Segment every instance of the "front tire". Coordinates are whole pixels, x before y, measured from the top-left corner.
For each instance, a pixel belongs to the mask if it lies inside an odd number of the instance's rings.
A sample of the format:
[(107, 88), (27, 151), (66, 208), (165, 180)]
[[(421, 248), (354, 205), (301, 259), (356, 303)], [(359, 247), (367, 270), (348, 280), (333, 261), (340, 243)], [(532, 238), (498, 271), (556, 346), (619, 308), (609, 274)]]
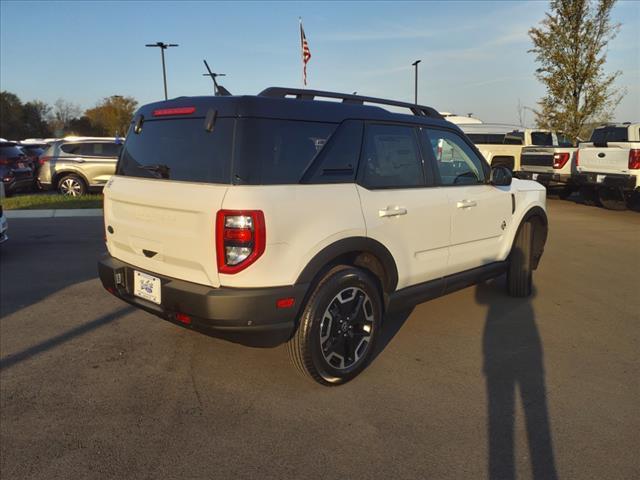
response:
[(303, 310), (297, 330), (287, 345), (289, 356), (296, 368), (306, 377), (326, 386), (333, 386), (343, 384), (355, 378), (368, 364), (373, 354), (382, 323), (382, 305), (380, 292), (377, 283), (371, 275), (360, 269), (347, 266), (338, 266), (329, 271), (316, 286)]
[(532, 261), (533, 231), (534, 225), (530, 222), (526, 222), (521, 225), (515, 239), (510, 256), (509, 267), (507, 273), (507, 283), (509, 295), (515, 297), (527, 297), (531, 295), (532, 287)]

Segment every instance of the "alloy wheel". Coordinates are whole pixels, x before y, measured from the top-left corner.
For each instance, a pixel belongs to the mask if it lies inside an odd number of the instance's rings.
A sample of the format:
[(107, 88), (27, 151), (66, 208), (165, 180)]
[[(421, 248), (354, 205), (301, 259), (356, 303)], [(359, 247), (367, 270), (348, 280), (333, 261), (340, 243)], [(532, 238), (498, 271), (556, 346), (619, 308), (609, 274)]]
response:
[(344, 370), (353, 366), (364, 357), (371, 345), (374, 325), (374, 309), (370, 298), (362, 289), (355, 287), (349, 287), (340, 291), (330, 302), (324, 313), (320, 326), (320, 346), (325, 361), (337, 370)]

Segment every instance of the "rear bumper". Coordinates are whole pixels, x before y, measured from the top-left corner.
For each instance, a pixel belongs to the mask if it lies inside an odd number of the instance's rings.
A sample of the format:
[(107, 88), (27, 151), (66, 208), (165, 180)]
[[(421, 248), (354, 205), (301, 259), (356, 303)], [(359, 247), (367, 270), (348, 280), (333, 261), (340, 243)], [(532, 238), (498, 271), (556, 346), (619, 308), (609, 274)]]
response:
[(544, 185), (549, 185), (560, 184), (565, 185), (573, 183), (573, 178), (571, 174), (546, 173), (542, 173), (523, 171), (519, 171), (515, 174), (517, 178), (525, 180), (533, 180), (538, 182)]
[[(207, 334), (251, 346), (275, 346), (288, 340), (294, 331), (297, 315), (306, 295), (308, 284), (267, 288), (214, 288), (167, 277), (143, 270), (107, 255), (98, 262), (99, 275), (104, 287), (116, 296), (135, 306), (171, 322), (194, 329)], [(133, 285), (134, 269), (161, 278), (161, 305), (156, 304), (133, 295)], [(294, 305), (289, 308), (276, 308), (277, 299), (294, 297)], [(176, 320), (177, 312), (191, 316), (191, 322), (187, 325)]]
[(6, 177), (2, 180), (4, 187), (6, 193), (12, 193), (25, 188), (29, 188), (33, 186), (33, 176), (22, 176), (18, 177)]
[(578, 185), (593, 186), (601, 186), (617, 188), (625, 190), (633, 190), (640, 187), (637, 184), (637, 177), (633, 175), (613, 174), (601, 174), (593, 172), (584, 172), (574, 175), (574, 180)]

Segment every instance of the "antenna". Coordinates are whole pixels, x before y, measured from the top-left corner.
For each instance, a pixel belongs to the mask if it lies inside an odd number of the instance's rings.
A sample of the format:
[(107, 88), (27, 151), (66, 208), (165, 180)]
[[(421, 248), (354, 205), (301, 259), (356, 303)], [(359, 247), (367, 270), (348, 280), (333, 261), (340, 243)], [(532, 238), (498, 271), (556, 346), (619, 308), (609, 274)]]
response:
[(223, 73), (216, 73), (211, 70), (206, 60), (203, 60), (205, 66), (208, 72), (202, 75), (207, 76), (211, 78), (213, 82), (214, 86), (214, 96), (228, 96), (232, 94), (224, 87), (219, 85), (216, 78), (220, 76), (227, 76)]

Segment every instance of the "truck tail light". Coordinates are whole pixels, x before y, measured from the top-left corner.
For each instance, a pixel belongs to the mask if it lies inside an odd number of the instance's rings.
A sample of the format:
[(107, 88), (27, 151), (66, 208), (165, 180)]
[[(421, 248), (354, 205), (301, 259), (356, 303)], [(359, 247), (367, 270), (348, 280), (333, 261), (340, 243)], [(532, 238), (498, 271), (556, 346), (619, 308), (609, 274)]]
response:
[(563, 168), (569, 159), (570, 158), (570, 154), (565, 152), (566, 153), (558, 153), (554, 154), (553, 161), (553, 168), (555, 169), (559, 169)]
[(242, 271), (256, 261), (264, 252), (266, 244), (266, 231), (263, 211), (258, 210), (219, 210), (216, 216), (216, 244), (218, 273), (232, 274)]
[(578, 148), (575, 153), (575, 166), (578, 167), (579, 165), (579, 155), (580, 151)]
[(640, 169), (640, 149), (631, 149), (629, 152), (628, 168), (636, 170), (636, 169)]

